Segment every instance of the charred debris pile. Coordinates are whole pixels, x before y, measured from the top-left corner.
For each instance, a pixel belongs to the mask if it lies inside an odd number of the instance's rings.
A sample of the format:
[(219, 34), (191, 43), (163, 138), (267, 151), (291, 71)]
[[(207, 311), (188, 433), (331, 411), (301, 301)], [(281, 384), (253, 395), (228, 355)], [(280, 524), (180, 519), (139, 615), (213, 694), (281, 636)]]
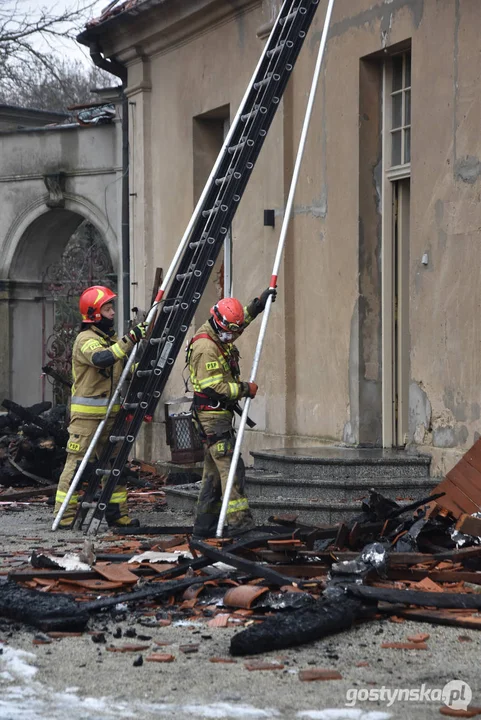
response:
[[(30, 407), (25, 407), (6, 399), (1, 404), (8, 411), (0, 414), (0, 505), (5, 509), (20, 510), (30, 502), (42, 502), (54, 496), (59, 478), (65, 462), (68, 437), (68, 411), (65, 405), (52, 406), (52, 402), (42, 402)], [(162, 509), (166, 504), (161, 488), (169, 479), (159, 474), (154, 466), (139, 460), (133, 460), (127, 464), (124, 474), (124, 479), (131, 492), (130, 500), (134, 503), (144, 501), (155, 504), (155, 509)], [(174, 475), (171, 482), (178, 482)]]
[(454, 469), (428, 498), (403, 506), (372, 490), (357, 518), (329, 528), (301, 525), (294, 516), (272, 517), (270, 526), (262, 526), (243, 538), (193, 541), (190, 527), (145, 526), (102, 538), (103, 551), (108, 544), (108, 552), (98, 552), (88, 539), (81, 554), (62, 555), (38, 547), (31, 556), (17, 557), (13, 569), (5, 555), (0, 561), (0, 617), (22, 621), (45, 632), (81, 632), (87, 629), (91, 618), (101, 613), (104, 620), (120, 611), (146, 625), (161, 626), (180, 620), (213, 626), (239, 628), (230, 641), (231, 655), (251, 655), (302, 644), (348, 629), (354, 624), (387, 617), (401, 623), (404, 619), (476, 629), (481, 627), (481, 522), (477, 484), (473, 481), (479, 446), (468, 464)]
[(0, 488), (19, 488), (30, 487), (43, 488), (42, 493), (51, 494), (56, 485), (65, 461), (65, 449), (68, 438), (66, 416), (67, 409), (64, 404), (52, 408), (52, 402), (42, 402), (27, 408), (9, 400), (3, 400), (2, 405), (8, 412), (0, 414)]

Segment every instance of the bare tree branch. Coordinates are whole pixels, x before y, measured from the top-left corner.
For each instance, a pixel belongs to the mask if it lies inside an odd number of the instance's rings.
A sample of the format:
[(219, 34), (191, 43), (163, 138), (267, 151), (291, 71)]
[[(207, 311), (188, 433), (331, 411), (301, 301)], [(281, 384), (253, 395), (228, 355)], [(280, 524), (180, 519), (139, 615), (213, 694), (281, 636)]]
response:
[(56, 3), (43, 0), (41, 7), (35, 7), (32, 0), (0, 0), (0, 102), (11, 104), (26, 104), (45, 109), (60, 109), (68, 104), (89, 101), (89, 88), (101, 78), (105, 85), (112, 81), (95, 68), (85, 69), (80, 62), (64, 60), (58, 50), (60, 40), (72, 41), (89, 18), (93, 7), (97, 4), (95, 0), (72, 0), (66, 8), (60, 9)]

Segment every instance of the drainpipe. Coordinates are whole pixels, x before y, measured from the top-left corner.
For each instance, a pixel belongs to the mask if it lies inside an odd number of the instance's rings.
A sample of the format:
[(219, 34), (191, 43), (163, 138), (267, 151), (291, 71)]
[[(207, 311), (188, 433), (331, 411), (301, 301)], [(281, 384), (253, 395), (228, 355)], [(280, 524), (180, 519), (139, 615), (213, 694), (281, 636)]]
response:
[(96, 66), (121, 79), (123, 88), (122, 97), (122, 184), (121, 233), (122, 263), (122, 280), (123, 316), (124, 326), (119, 335), (124, 334), (128, 329), (130, 314), (130, 246), (129, 187), (129, 136), (128, 113), (128, 100), (124, 92), (127, 81), (127, 70), (125, 66), (114, 60), (107, 60), (103, 55), (98, 42), (91, 42), (90, 47), (90, 55), (93, 62)]

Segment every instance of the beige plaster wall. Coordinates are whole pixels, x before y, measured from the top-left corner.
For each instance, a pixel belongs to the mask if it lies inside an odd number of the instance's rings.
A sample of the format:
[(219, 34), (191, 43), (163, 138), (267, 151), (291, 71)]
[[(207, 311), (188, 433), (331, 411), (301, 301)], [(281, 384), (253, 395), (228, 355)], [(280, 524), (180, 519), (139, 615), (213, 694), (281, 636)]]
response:
[[(367, 56), (380, 63), (385, 49), (406, 41), (412, 41), (412, 101), (411, 226), (409, 278), (410, 412), (409, 441), (434, 454), (436, 472), (447, 469), (478, 435), (480, 418), (479, 311), (481, 300), (478, 277), (480, 262), (479, 230), (481, 226), (479, 141), (480, 101), (478, 9), (473, 1), (441, 2), (434, 0), (337, 0), (332, 27), (279, 283), (279, 299), (274, 307), (259, 375), (260, 393), (251, 408), (260, 432), (248, 434), (246, 447), (362, 440), (380, 422), (381, 374), (381, 266), (380, 207), (375, 207), (361, 240), (359, 225), (360, 61)], [(129, 83), (133, 101), (131, 132), (132, 172), (139, 189), (133, 214), (132, 243), (140, 295), (146, 304), (154, 267), (168, 265), (193, 209), (193, 118), (229, 103), (232, 115), (243, 94), (264, 42), (255, 33), (271, 17), (273, 2), (252, 3), (242, 12), (172, 46), (165, 45), (149, 59), (130, 58)], [(234, 222), (234, 293), (246, 301), (268, 283), (327, 2), (323, 0)], [(250, 367), (257, 332), (252, 328), (240, 341), (245, 375)], [(380, 168), (373, 153), (368, 201), (379, 202)], [(166, 398), (182, 394), (180, 357), (167, 389)], [(262, 227), (263, 208), (276, 208), (276, 230)], [(154, 429), (151, 448), (156, 457), (166, 452)], [(126, 36), (122, 36), (123, 52), (128, 56)], [(421, 265), (422, 254), (428, 253), (428, 266)]]

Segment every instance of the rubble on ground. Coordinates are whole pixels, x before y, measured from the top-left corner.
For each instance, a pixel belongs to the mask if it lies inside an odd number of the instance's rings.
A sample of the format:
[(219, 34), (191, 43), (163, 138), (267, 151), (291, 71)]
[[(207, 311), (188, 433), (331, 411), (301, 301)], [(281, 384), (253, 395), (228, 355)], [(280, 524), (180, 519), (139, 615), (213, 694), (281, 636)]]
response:
[[(118, 530), (101, 540), (110, 552), (99, 552), (91, 540), (62, 556), (48, 548), (37, 547), (30, 557), (3, 557), (0, 563), (0, 617), (21, 621), (47, 634), (88, 631), (90, 619), (99, 614), (125, 612), (147, 627), (161, 627), (174, 622), (194, 623), (200, 627), (238, 627), (230, 645), (231, 656), (252, 655), (311, 642), (377, 618), (399, 623), (408, 620), (474, 629), (481, 628), (481, 544), (476, 485), (465, 486), (462, 466), (454, 469), (455, 486), (449, 475), (427, 498), (404, 506), (372, 490), (355, 519), (328, 528), (301, 524), (295, 516), (271, 517), (268, 525), (237, 539), (193, 540), (191, 526), (152, 526)], [(130, 494), (133, 501), (159, 502), (159, 486), (154, 483)], [(469, 483), (481, 469), (481, 446), (479, 442), (470, 450)], [(420, 633), (395, 646), (427, 649), (428, 634)], [(140, 475), (155, 477), (155, 467), (136, 461)]]

